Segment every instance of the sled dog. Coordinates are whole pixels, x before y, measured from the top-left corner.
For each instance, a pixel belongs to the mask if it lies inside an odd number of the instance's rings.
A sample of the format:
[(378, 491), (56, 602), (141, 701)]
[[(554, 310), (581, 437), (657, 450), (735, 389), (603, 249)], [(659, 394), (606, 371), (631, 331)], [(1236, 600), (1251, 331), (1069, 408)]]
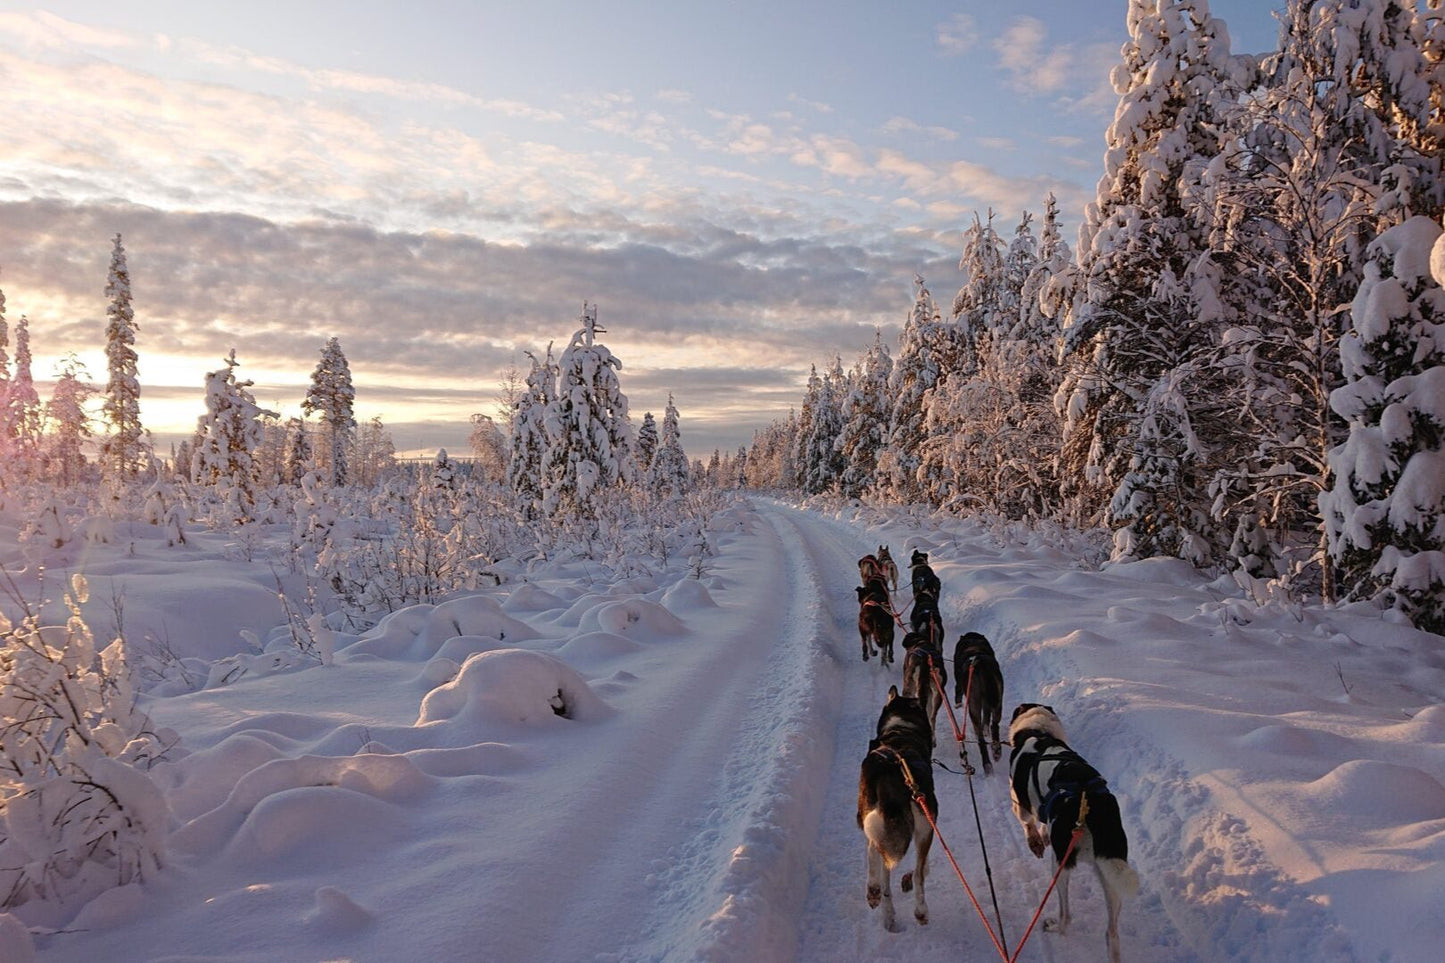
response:
[(857, 820), (864, 834), (868, 870), (866, 896), (869, 907), (883, 906), (883, 922), (886, 930), (897, 932), (891, 889), (891, 874), (913, 844), (915, 852), (914, 870), (900, 879), (902, 892), (915, 891), (914, 916), (921, 925), (929, 921), (924, 889), (928, 855), (933, 839), (932, 827), (915, 800), (921, 796), (931, 815), (938, 812), (931, 772), (932, 731), (917, 699), (900, 696), (896, 686), (890, 688), (875, 731), (860, 769)]
[[(903, 696), (917, 699), (923, 707), (929, 722), (931, 734), (944, 698), (940, 686), (946, 691), (947, 671), (940, 645), (929, 634), (912, 631), (905, 634), (902, 643), (905, 653), (902, 671), (903, 677)], [(935, 686), (933, 672), (938, 673), (939, 683)]]
[(882, 665), (891, 665), (894, 660), (894, 623), (887, 591), (881, 579), (873, 579), (856, 589), (859, 605), (858, 623), (863, 661), (868, 661), (871, 654), (879, 654)]
[(927, 553), (914, 550), (910, 559), (911, 581), (911, 588), (915, 597), (926, 592), (931, 594), (936, 601), (940, 597), (941, 587), (940, 581), (929, 564)]
[(898, 568), (891, 554), (890, 548), (885, 545), (880, 545), (876, 556), (878, 564), (884, 577), (888, 580), (891, 591), (896, 592), (898, 583)]
[(1118, 917), (1124, 900), (1137, 892), (1139, 882), (1135, 870), (1127, 863), (1128, 845), (1117, 802), (1101, 775), (1065, 743), (1062, 724), (1052, 707), (1025, 702), (1015, 709), (1009, 727), (1012, 807), (1025, 832), (1030, 849), (1041, 859), (1047, 845), (1053, 849), (1056, 865), (1064, 858), (1084, 800), (1088, 800), (1083, 835), (1058, 878), (1059, 914), (1057, 921), (1046, 921), (1045, 928), (1064, 932), (1070, 921), (1068, 885), (1072, 865), (1079, 859), (1093, 864), (1104, 891), (1107, 909), (1106, 944), (1110, 963), (1119, 963)]
[(910, 616), (910, 626), (913, 632), (925, 635), (933, 645), (941, 651), (944, 644), (944, 631), (936, 595), (928, 592), (915, 594)]
[[(986, 637), (974, 631), (961, 635), (954, 650), (954, 705), (962, 708), (966, 698), (968, 718), (976, 736), (985, 774), (992, 773), (992, 763), (1001, 758), (1000, 726), (1003, 701), (1004, 680), (994, 652)], [(985, 732), (991, 739), (991, 755)]]

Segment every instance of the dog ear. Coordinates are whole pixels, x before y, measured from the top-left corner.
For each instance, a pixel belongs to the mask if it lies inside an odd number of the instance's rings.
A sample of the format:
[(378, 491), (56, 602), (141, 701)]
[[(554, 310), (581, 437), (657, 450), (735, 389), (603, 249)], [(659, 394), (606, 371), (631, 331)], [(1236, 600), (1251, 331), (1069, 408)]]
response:
[(894, 685), (889, 688), (887, 701), (890, 702), (900, 697), (899, 691), (896, 685)]
[(1016, 719), (1022, 714), (1034, 708), (1039, 707), (1039, 704), (1031, 703), (1021, 703), (1014, 710), (1011, 717), (1011, 721)]

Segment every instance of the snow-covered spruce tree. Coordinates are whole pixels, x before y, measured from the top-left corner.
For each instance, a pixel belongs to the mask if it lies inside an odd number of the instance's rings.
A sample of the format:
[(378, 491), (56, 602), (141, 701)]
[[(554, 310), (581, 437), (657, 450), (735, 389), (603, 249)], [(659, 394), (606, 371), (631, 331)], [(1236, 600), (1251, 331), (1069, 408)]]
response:
[(28, 316), (22, 315), (15, 329), (15, 347), (14, 366), (7, 396), (3, 400), (7, 409), (6, 421), (12, 434), (15, 459), (23, 471), (32, 470), (36, 467), (33, 463), (38, 458), (42, 431), (42, 413), (40, 400), (33, 381)]
[(50, 467), (49, 474), (64, 487), (74, 487), (81, 479), (85, 461), (83, 450), (86, 441), (92, 434), (89, 414), (86, 409), (86, 402), (97, 391), (89, 381), (83, 364), (72, 352), (59, 363), (56, 382), (45, 410), (44, 458)]
[(637, 436), (636, 450), (637, 466), (639, 474), (644, 477), (649, 470), (658, 444), (658, 432), (655, 420), (652, 412), (648, 411), (644, 415)]
[(304, 476), (312, 469), (313, 458), (309, 432), (305, 422), (300, 418), (293, 417), (288, 421), (286, 448), (282, 468), (282, 477), (285, 484), (299, 487)]
[(666, 407), (659, 441), (645, 479), (646, 489), (662, 497), (680, 497), (688, 490), (688, 459), (681, 445), (681, 436), (678, 411), (670, 392)]
[(748, 454), (746, 446), (739, 445), (734, 460), (734, 478), (733, 482), (736, 488), (741, 489), (748, 487)]
[(137, 374), (136, 327), (132, 305), (130, 278), (121, 236), (118, 232), (113, 239), (113, 248), (105, 291), (108, 302), (105, 337), (108, 377), (102, 413), (111, 430), (102, 446), (101, 457), (102, 475), (108, 484), (118, 489), (132, 481), (149, 460), (149, 448), (140, 420), (140, 386)]
[(804, 403), (805, 410), (811, 404), (811, 416), (802, 436), (802, 490), (810, 494), (832, 492), (840, 483), (845, 461), (835, 445), (843, 429), (841, 402), (847, 391), (847, 380), (842, 369), (840, 356), (835, 355), (828, 371), (817, 383), (816, 394), (812, 393), (810, 384), (810, 399)]
[(549, 342), (544, 361), (540, 362), (528, 351), (531, 369), (525, 380), (525, 386), (513, 403), (509, 443), (510, 457), (507, 480), (525, 517), (531, 520), (541, 506), (543, 493), (543, 466), (547, 447), (546, 414), (556, 395), (557, 369), (552, 359), (552, 350)]
[(822, 389), (822, 379), (818, 373), (816, 364), (812, 364), (799, 411), (796, 431), (791, 437), (791, 462), (795, 467), (797, 475), (796, 487), (806, 491), (809, 455), (808, 446), (811, 438), (814, 415)]
[(122, 639), (117, 639), (100, 651), (79, 610), (88, 593), (83, 577), (75, 575), (65, 601), (70, 616), (64, 626), (43, 626), (32, 610), (16, 625), (0, 614), (0, 736), (0, 912), (37, 899), (85, 901), (114, 886), (143, 881), (164, 863), (168, 812), (164, 796), (144, 770), (167, 748), (139, 710)]
[(766, 427), (755, 430), (751, 444), (748, 450), (746, 480), (747, 487), (760, 489), (781, 488), (782, 462), (784, 452), (789, 446), (786, 440), (786, 423), (776, 419)]
[(252, 520), (255, 503), (256, 474), (255, 451), (262, 441), (261, 416), (273, 413), (259, 407), (249, 389), (253, 381), (236, 381), (234, 369), (239, 365), (233, 348), (225, 360), (226, 367), (209, 373), (206, 379), (206, 413), (198, 421), (198, 439), (192, 454), (192, 478), (198, 484), (212, 487), (219, 504), (220, 518), (231, 524), (242, 524)]
[(858, 361), (848, 381), (848, 392), (842, 402), (840, 411), (842, 426), (837, 442), (837, 448), (844, 465), (840, 481), (841, 492), (851, 498), (874, 492), (877, 487), (878, 459), (885, 444), (891, 411), (889, 384), (893, 363), (887, 347), (881, 340), (881, 331), (875, 331), (875, 341)]
[(448, 492), (455, 491), (459, 483), (458, 473), (456, 464), (452, 461), (445, 448), (439, 448), (432, 466), (430, 478), (430, 487), (436, 490)]
[[(984, 222), (975, 214), (973, 226), (966, 232), (959, 268), (967, 278), (954, 300), (954, 346), (937, 385), (924, 396), (925, 435), (919, 450), (918, 482), (927, 500), (936, 505), (959, 505), (964, 500), (993, 503), (991, 466), (997, 456), (990, 450), (995, 443), (1006, 407), (991, 385), (990, 362), (996, 340), (1014, 324), (1018, 310), (1019, 289), (1010, 289), (1005, 269), (1005, 246), (992, 226), (993, 211)], [(1027, 213), (1021, 228), (1032, 242)], [(1023, 278), (1021, 270), (1016, 281), (1021, 288)]]
[(890, 380), (893, 402), (886, 445), (879, 457), (879, 482), (896, 501), (909, 502), (918, 500), (921, 494), (917, 477), (920, 447), (925, 436), (923, 397), (938, 383), (943, 371), (947, 344), (951, 341), (935, 303), (921, 276), (915, 276), (915, 301), (901, 331), (899, 350)]
[(1070, 364), (1055, 399), (1070, 435), (1084, 434), (1086, 440), (1064, 439), (1063, 455), (1085, 455), (1083, 463), (1062, 462), (1060, 476), (1083, 476), (1092, 483), (1096, 501), (1108, 496), (1106, 518), (1114, 529), (1116, 558), (1169, 554), (1203, 563), (1220, 550), (1206, 489), (1214, 468), (1207, 425), (1224, 414), (1209, 410), (1217, 394), (1206, 364), (1222, 323), (1217, 266), (1210, 261), (1205, 225), (1192, 200), (1203, 172), (1220, 151), (1223, 117), (1236, 96), (1241, 69), (1229, 55), (1224, 26), (1210, 15), (1207, 0), (1130, 0), (1127, 19), (1130, 38), (1112, 78), (1121, 101), (1106, 137), (1105, 171), (1080, 233), (1081, 296), (1072, 304), (1063, 331)]
[(1429, 252), (1442, 232), (1436, 221), (1416, 216), (1383, 234), (1369, 246), (1364, 280), (1351, 307), (1351, 326), (1340, 346), (1346, 383), (1331, 395), (1331, 405), (1350, 427), (1345, 442), (1329, 454), (1336, 482), (1320, 499), (1344, 597), (1379, 598), (1404, 612), (1420, 628), (1445, 635), (1445, 290), (1428, 272)]
[(595, 336), (606, 331), (597, 324), (597, 306), (584, 303), (579, 328), (558, 361), (557, 395), (547, 407), (545, 417), (547, 447), (543, 465), (543, 509), (549, 514), (592, 516), (595, 500), (604, 490), (632, 482), (635, 476), (627, 398), (622, 392), (617, 374), (622, 364)]
[(787, 490), (798, 490), (801, 486), (801, 469), (795, 457), (796, 441), (800, 428), (797, 412), (790, 408), (787, 421), (779, 424), (779, 441), (781, 445), (778, 466), (778, 485)]
[(319, 414), (324, 441), (320, 461), (327, 483), (333, 486), (346, 484), (349, 480), (347, 457), (356, 423), (353, 412), (355, 394), (349, 366), (336, 337), (331, 337), (323, 348), (301, 409), (307, 414)]
[(1045, 211), (1038, 243), (1037, 256), (1020, 285), (1018, 316), (1012, 329), (1004, 333), (994, 354), (995, 370), (1001, 372), (1012, 410), (1008, 420), (1013, 429), (1012, 456), (1006, 468), (1014, 480), (1001, 479), (999, 489), (1013, 493), (999, 507), (1012, 517), (1062, 517), (1066, 513), (1060, 499), (1062, 485), (1056, 471), (1063, 427), (1052, 401), (1061, 375), (1057, 361), (1059, 338), (1057, 317), (1073, 271), (1072, 254), (1059, 232), (1057, 201), (1051, 193), (1045, 199)]
[(1329, 408), (1330, 393), (1341, 385), (1339, 308), (1350, 301), (1362, 275), (1365, 245), (1371, 238), (1413, 211), (1439, 204), (1438, 145), (1433, 159), (1421, 153), (1419, 133), (1429, 125), (1430, 109), (1425, 58), (1411, 14), (1397, 3), (1312, 2), (1291, 2), (1283, 16), (1280, 51), (1263, 61), (1261, 89), (1243, 102), (1231, 126), (1242, 132), (1204, 181), (1214, 205), (1214, 244), (1227, 268), (1225, 298), (1239, 307), (1219, 349), (1232, 411), (1237, 411), (1239, 432), (1214, 481), (1215, 511), (1232, 529), (1263, 530), (1268, 550), (1262, 554), (1241, 541), (1254, 567), (1334, 598), (1332, 563), (1318, 497), (1331, 483), (1328, 454), (1343, 438), (1344, 424)]

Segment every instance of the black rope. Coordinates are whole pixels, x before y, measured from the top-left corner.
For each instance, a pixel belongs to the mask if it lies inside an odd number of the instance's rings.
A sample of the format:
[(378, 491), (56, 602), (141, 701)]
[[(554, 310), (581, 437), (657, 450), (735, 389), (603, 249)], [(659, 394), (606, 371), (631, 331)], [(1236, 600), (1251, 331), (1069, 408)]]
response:
[[(1008, 945), (998, 902), (990, 864), (978, 809), (972, 776), (970, 773), (967, 778), (977, 831), (992, 902), (998, 927), (999, 940), (1004, 946)], [(987, 748), (980, 750), (986, 752)]]

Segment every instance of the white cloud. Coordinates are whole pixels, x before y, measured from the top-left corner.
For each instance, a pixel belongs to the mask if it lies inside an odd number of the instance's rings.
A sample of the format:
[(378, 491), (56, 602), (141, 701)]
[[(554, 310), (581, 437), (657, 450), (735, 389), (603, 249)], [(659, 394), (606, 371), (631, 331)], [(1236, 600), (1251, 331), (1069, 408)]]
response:
[(1011, 85), (1018, 89), (1032, 93), (1052, 93), (1064, 89), (1070, 81), (1075, 59), (1074, 47), (1070, 44), (1057, 44), (1046, 46), (1047, 28), (1043, 21), (1031, 16), (1022, 16), (1014, 19), (1000, 36), (991, 43), (1000, 65), (1009, 74)]
[(1012, 139), (1003, 137), (985, 137), (976, 138), (976, 142), (980, 145), (991, 150), (1012, 151), (1016, 149), (1016, 144)]
[(956, 13), (947, 21), (936, 27), (936, 38), (939, 48), (947, 55), (951, 56), (965, 53), (974, 47), (979, 41), (979, 32), (976, 20), (970, 15), (963, 13)]
[(108, 49), (120, 49), (140, 46), (139, 38), (124, 32), (93, 27), (71, 21), (45, 11), (30, 13), (0, 12), (0, 34), (12, 37), (32, 49), (65, 49), (80, 46)]
[(934, 139), (946, 142), (956, 141), (960, 136), (956, 131), (942, 126), (924, 126), (913, 120), (902, 116), (895, 116), (883, 124), (880, 131), (886, 134), (894, 135), (904, 133), (921, 134)]
[(790, 102), (795, 103), (818, 113), (827, 114), (831, 114), (835, 108), (826, 103), (809, 100), (795, 93), (790, 93), (787, 98)]

